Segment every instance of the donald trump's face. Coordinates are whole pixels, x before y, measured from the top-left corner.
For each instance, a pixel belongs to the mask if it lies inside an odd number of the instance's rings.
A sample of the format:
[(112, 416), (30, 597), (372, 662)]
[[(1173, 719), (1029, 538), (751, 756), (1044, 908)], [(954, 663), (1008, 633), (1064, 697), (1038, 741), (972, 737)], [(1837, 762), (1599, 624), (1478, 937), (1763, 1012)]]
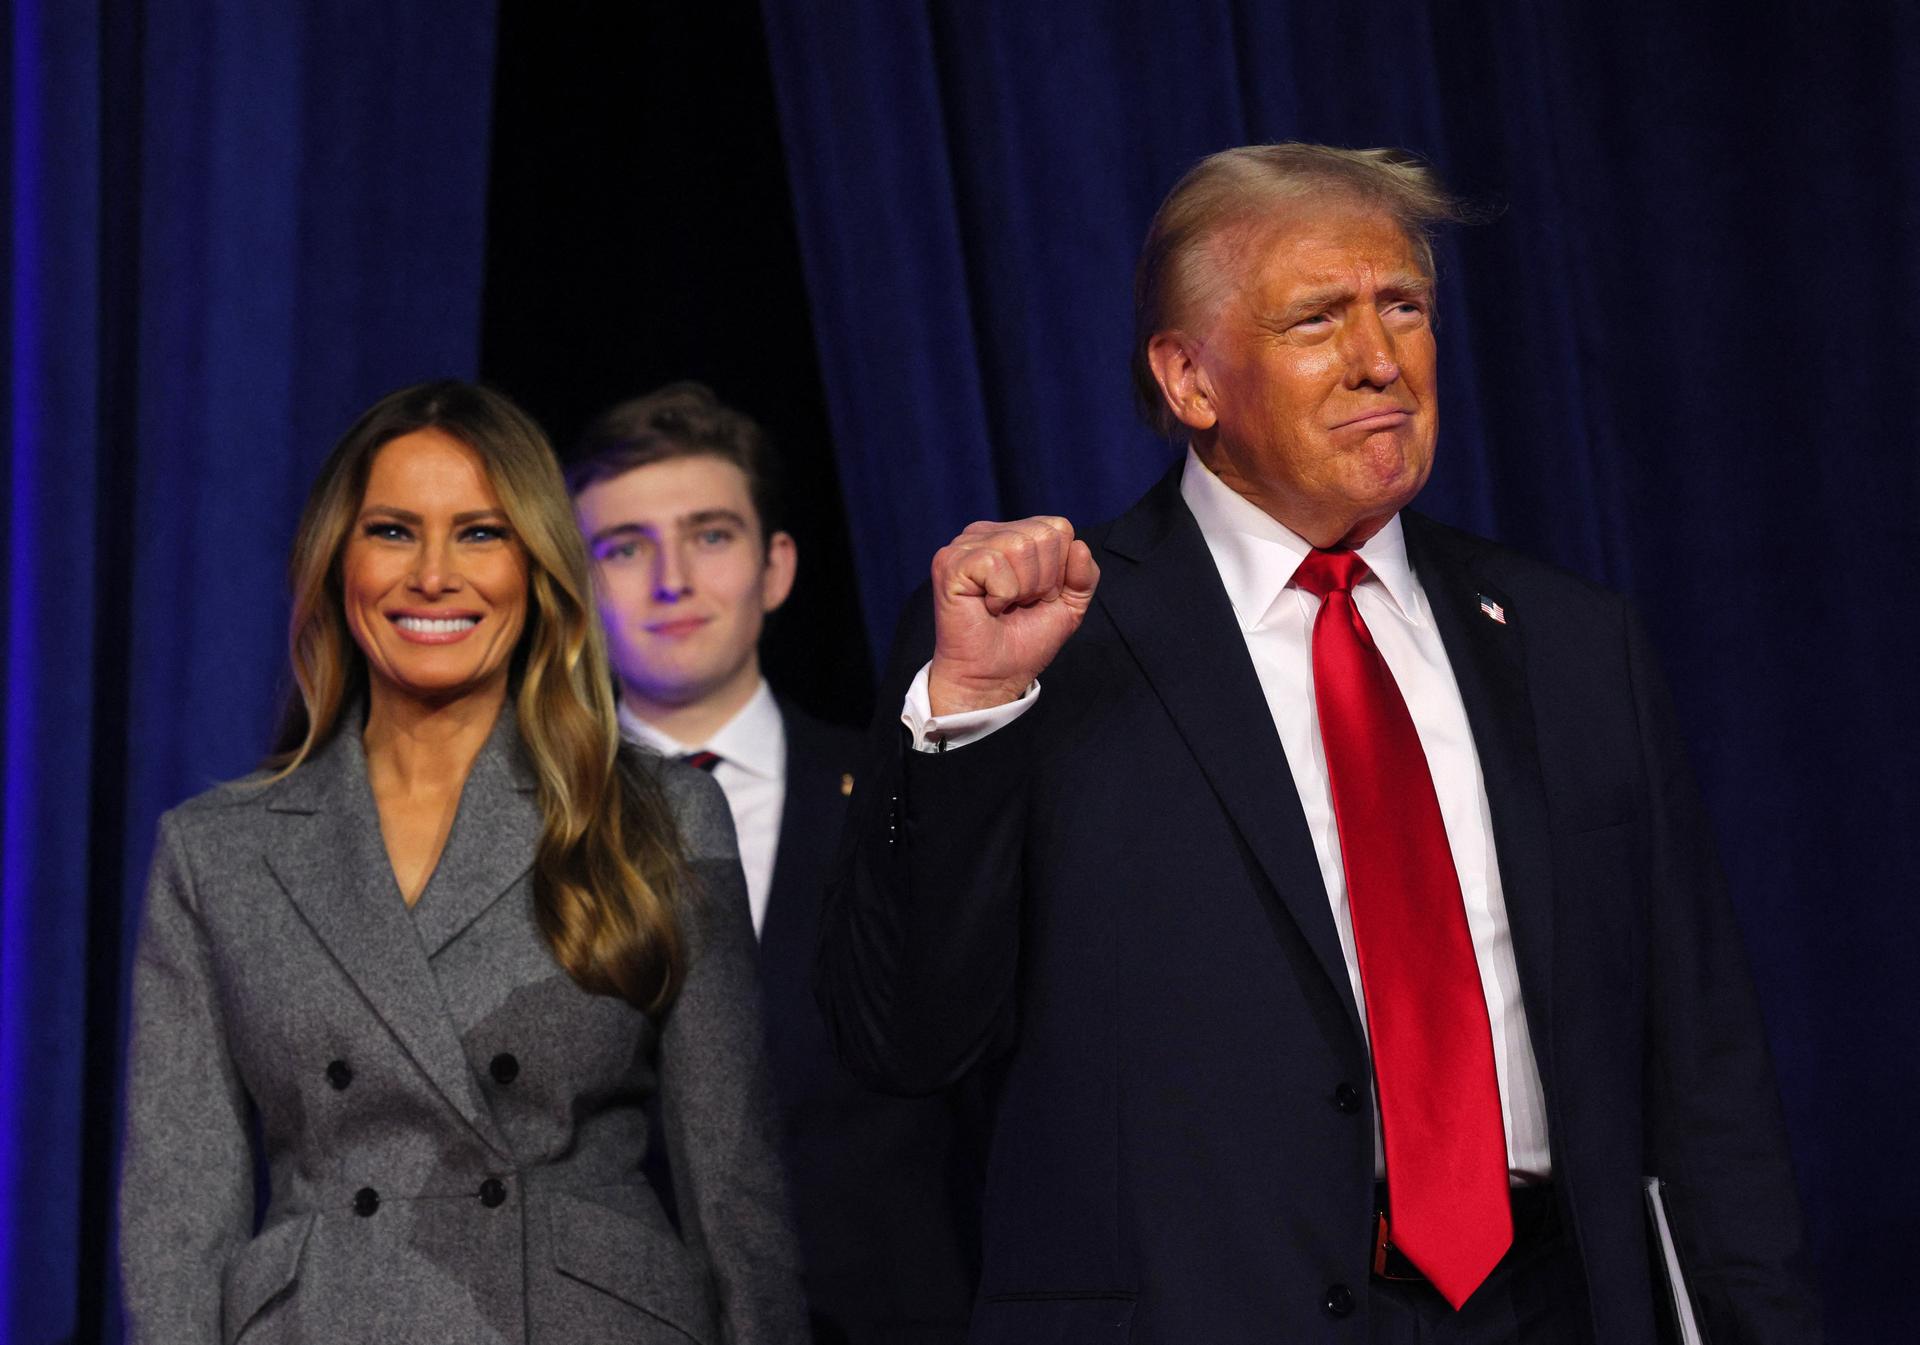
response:
[(1289, 208), (1280, 218), (1243, 226), (1236, 283), (1196, 328), (1156, 335), (1148, 353), (1170, 407), (1193, 432), (1194, 450), (1221, 479), (1315, 546), (1362, 543), (1418, 493), (1431, 469), (1437, 427), (1436, 350), (1431, 322), (1432, 284), (1404, 230), (1387, 214), (1358, 204), (1306, 204)]

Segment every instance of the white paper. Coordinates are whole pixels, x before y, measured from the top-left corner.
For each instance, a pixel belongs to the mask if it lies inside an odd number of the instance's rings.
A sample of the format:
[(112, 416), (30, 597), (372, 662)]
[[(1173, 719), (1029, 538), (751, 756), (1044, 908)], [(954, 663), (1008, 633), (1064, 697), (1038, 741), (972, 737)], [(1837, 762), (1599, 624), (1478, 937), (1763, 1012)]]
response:
[(1659, 1242), (1665, 1273), (1666, 1285), (1682, 1345), (1704, 1345), (1671, 1232), (1662, 1194), (1664, 1183), (1657, 1177), (1644, 1177), (1643, 1187), (1650, 1220)]

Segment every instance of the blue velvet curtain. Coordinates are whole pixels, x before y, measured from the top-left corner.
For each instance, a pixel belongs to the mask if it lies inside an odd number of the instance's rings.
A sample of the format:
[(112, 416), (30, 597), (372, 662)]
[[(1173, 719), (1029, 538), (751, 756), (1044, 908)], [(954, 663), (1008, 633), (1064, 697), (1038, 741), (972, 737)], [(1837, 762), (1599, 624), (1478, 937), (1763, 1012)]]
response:
[(398, 6), (371, 0), (302, 0), (265, 4), (172, 0), (13, 0), (0, 33), (0, 191), (5, 193), (4, 473), (4, 887), (0, 889), (0, 1339), (18, 1343), (117, 1338), (110, 1224), (126, 964), (157, 812), (214, 781), (246, 772), (266, 747), (284, 666), (284, 551), (307, 483), (336, 435), (381, 392), (421, 377), (474, 374), (477, 362), (494, 33), (493, 4), (448, 0)]
[(1053, 511), (1090, 522), (1126, 507), (1170, 459), (1132, 419), (1126, 378), (1132, 259), (1152, 209), (1185, 165), (1227, 144), (1288, 138), (1411, 147), (1436, 163), (1452, 184), (1505, 211), (1442, 249), (1443, 415), (1439, 466), (1421, 506), (1635, 594), (1662, 643), (1737, 895), (1768, 1017), (1835, 1340), (1894, 1339), (1905, 1325), (1920, 1184), (1902, 1130), (1920, 1102), (1920, 1013), (1914, 1008), (1920, 749), (1909, 704), (1920, 642), (1920, 462), (1913, 417), (1920, 227), (1920, 17), (1896, 0), (1827, 7), (1496, 3), (1332, 5), (1306, 0), (1018, 3), (764, 0), (823, 371), (875, 649), (936, 549), (970, 519)]

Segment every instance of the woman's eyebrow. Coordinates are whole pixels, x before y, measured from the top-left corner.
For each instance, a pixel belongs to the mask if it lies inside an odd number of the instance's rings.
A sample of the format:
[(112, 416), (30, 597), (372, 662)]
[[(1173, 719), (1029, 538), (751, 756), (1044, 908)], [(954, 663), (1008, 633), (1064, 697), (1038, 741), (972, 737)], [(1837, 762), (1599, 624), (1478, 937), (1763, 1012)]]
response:
[(376, 503), (368, 505), (360, 513), (359, 517), (363, 519), (376, 515), (390, 517), (400, 521), (417, 525), (423, 521), (422, 516), (413, 511)]
[[(378, 503), (369, 505), (361, 511), (359, 517), (363, 519), (375, 515), (392, 518), (402, 522), (417, 525), (423, 523), (423, 516), (414, 511)], [(488, 519), (505, 519), (505, 512), (497, 507), (459, 512), (453, 515), (452, 522), (457, 525)]]

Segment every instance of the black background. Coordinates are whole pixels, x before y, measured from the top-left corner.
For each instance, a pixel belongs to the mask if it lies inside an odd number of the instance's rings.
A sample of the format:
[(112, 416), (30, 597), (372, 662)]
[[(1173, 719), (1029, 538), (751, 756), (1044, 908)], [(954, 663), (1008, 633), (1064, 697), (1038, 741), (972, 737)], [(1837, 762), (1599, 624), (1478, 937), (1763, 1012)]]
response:
[(800, 568), (793, 596), (770, 621), (761, 652), (770, 683), (830, 721), (864, 723), (873, 684), (810, 322), (759, 9), (751, 0), (718, 0), (698, 5), (555, 5), (506, 0), (500, 11), (481, 361), (482, 379), (512, 396), (544, 425), (563, 457), (593, 417), (610, 405), (676, 379), (695, 378), (763, 424), (778, 458), (783, 519), (799, 544)]

